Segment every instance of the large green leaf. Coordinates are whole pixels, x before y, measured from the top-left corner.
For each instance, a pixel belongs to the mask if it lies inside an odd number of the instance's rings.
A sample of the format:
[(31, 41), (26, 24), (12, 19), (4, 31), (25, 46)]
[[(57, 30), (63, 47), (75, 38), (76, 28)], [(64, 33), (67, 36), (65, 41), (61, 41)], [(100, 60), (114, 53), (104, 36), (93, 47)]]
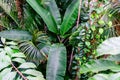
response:
[(63, 44), (53, 44), (50, 49), (49, 53), (47, 66), (46, 79), (49, 80), (64, 80), (65, 73), (66, 69), (66, 49)]
[(5, 55), (5, 51), (1, 51), (0, 54), (0, 65), (1, 63), (0, 67), (0, 71), (6, 67), (8, 67), (10, 65), (10, 61), (11, 61), (9, 56), (7, 56)]
[(21, 64), (18, 68), (36, 68), (36, 65), (32, 63), (29, 62)]
[(60, 25), (61, 21), (61, 16), (59, 10), (55, 1), (56, 0), (44, 0), (44, 4), (47, 6), (53, 17), (56, 22), (57, 25)]
[(31, 40), (32, 38), (32, 36), (29, 32), (21, 30), (6, 30), (1, 32), (0, 33), (0, 37), (3, 37), (7, 39), (14, 40)]
[(17, 73), (18, 72), (10, 72), (8, 73), (4, 76), (3, 76), (2, 80), (14, 80)]
[(82, 66), (81, 65), (80, 73), (94, 72), (97, 72), (106, 70), (110, 69), (110, 70), (118, 72), (116, 71), (120, 71), (120, 65), (117, 65), (114, 61), (104, 60), (93, 60), (95, 61), (91, 61)]
[(73, 24), (77, 18), (78, 12), (79, 0), (73, 0), (73, 1), (68, 7), (65, 13), (62, 24), (60, 28), (60, 34), (63, 35), (71, 28), (72, 28)]
[(108, 80), (108, 75), (106, 74), (97, 74), (94, 76), (89, 78), (88, 80)]
[(27, 2), (28, 3), (29, 3), (32, 8), (40, 15), (46, 24), (48, 28), (51, 32), (58, 33), (57, 26), (54, 19), (53, 18), (50, 13), (51, 12), (49, 12), (45, 9), (41, 7), (40, 2), (40, 0), (26, 0)]
[(110, 38), (106, 40), (101, 44), (98, 46), (97, 51), (98, 52), (97, 56), (102, 56), (100, 55), (108, 54), (115, 55), (120, 54), (120, 42), (119, 44), (120, 40), (120, 37), (112, 37), (114, 38)]
[(11, 72), (12, 68), (5, 68), (4, 70), (0, 72), (0, 80), (2, 80), (2, 77), (8, 73)]
[(36, 77), (29, 77), (31, 76), (27, 77), (29, 80), (45, 80), (41, 72), (31, 69), (28, 69), (28, 70), (21, 72), (24, 74), (35, 76)]
[(113, 74), (97, 74), (87, 80), (120, 80), (120, 73), (117, 73)]

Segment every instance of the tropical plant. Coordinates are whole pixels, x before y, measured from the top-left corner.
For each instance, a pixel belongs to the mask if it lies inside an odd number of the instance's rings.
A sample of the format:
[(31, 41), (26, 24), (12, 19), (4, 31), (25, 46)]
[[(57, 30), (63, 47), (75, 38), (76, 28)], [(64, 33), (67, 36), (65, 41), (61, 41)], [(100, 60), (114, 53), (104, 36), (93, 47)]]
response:
[[(120, 65), (119, 64), (119, 60), (118, 58), (120, 54), (118, 53), (120, 53), (119, 48), (120, 45), (117, 43), (120, 41), (120, 37), (114, 37), (109, 39), (108, 39), (103, 42), (103, 43), (99, 45), (97, 50), (98, 54), (95, 56), (98, 57), (102, 55), (106, 55), (106, 57), (102, 57), (95, 60), (92, 60), (88, 62), (84, 65), (82, 65), (80, 69), (81, 69), (80, 72), (81, 73), (83, 73), (92, 72), (92, 76), (93, 74), (94, 76), (87, 80), (100, 80), (98, 79), (103, 80), (108, 80), (110, 79), (115, 80), (119, 80), (120, 76), (119, 78), (120, 74), (119, 76), (120, 68), (119, 70)], [(106, 71), (107, 69), (109, 72), (109, 73)]]
[[(45, 70), (41, 69), (42, 74), (43, 73), (47, 80), (70, 80), (68, 79), (76, 80), (86, 80), (94, 74), (94, 72), (97, 72), (110, 69), (112, 74), (115, 69), (118, 69), (119, 65), (114, 62), (116, 61), (112, 61), (118, 56), (113, 56), (106, 60), (107, 59), (98, 59), (97, 61), (96, 56), (97, 56), (101, 58), (100, 54), (104, 57), (106, 57), (106, 53), (102, 53), (100, 52), (98, 56), (97, 52), (97, 46), (103, 42), (106, 39), (113, 36), (116, 36), (113, 24), (115, 19), (114, 16), (119, 14), (117, 14), (113, 13), (118, 11), (119, 7), (118, 6), (120, 5), (115, 6), (111, 6), (115, 3), (110, 3), (110, 1), (104, 0), (70, 0), (1, 0), (0, 3), (0, 8), (1, 12), (0, 19), (0, 25), (1, 27), (5, 27), (3, 31), (0, 32), (0, 36), (5, 38), (8, 40), (12, 40), (16, 42), (18, 47), (21, 52), (25, 54), (26, 57), (25, 60), (32, 62), (36, 64), (38, 69), (42, 68), (42, 66), (45, 66)], [(101, 68), (102, 63), (103, 64), (107, 64), (105, 63), (110, 63), (110, 64), (102, 66), (105, 68)], [(100, 65), (96, 68), (92, 68), (96, 65)], [(116, 11), (111, 7), (116, 7)], [(19, 70), (19, 67), (16, 68)], [(12, 57), (9, 58), (12, 59)], [(119, 60), (118, 57), (117, 60)], [(89, 72), (92, 71), (92, 73)], [(46, 63), (47, 60), (47, 65)], [(111, 76), (113, 75), (108, 75)]]
[[(66, 51), (66, 47), (64, 46), (66, 38), (71, 34), (66, 34), (73, 26), (77, 18), (78, 12), (79, 0), (77, 0), (71, 1), (70, 5), (66, 8), (65, 15), (61, 17), (60, 13), (55, 0), (49, 0), (41, 1), (41, 2), (38, 0), (26, 0), (27, 3), (26, 4), (24, 10), (26, 16), (23, 18), (23, 22), (21, 19), (20, 22), (22, 21), (23, 25), (22, 27), (20, 23), (17, 23), (19, 28), (19, 30), (14, 29), (10, 30), (7, 30), (0, 32), (0, 35), (7, 39), (12, 40), (14, 40), (19, 42), (18, 45), (20, 50), (25, 53), (28, 59), (39, 64), (43, 59), (44, 57), (47, 61), (48, 58), (47, 71), (46, 76), (47, 80), (54, 80), (58, 79), (63, 80), (65, 75), (66, 69), (66, 60), (67, 56)], [(45, 24), (45, 29), (47, 25), (47, 29), (48, 27), (47, 33), (46, 32), (46, 28), (44, 32), (46, 33), (46, 34), (45, 34), (38, 30), (41, 29), (37, 27), (37, 30), (35, 30), (36, 25), (35, 27), (34, 24), (31, 28), (32, 23), (37, 25), (38, 27), (37, 23), (32, 22), (28, 25), (30, 25), (30, 28), (28, 28), (27, 22), (24, 22), (24, 20), (28, 21), (35, 21), (33, 20), (37, 18), (30, 18), (32, 15), (29, 10), (29, 9), (33, 9), (36, 13), (36, 15), (40, 15), (40, 19), (37, 20), (43, 20)], [(55, 34), (55, 36), (52, 36), (59, 39), (55, 40), (56, 41), (51, 41), (56, 43), (61, 42), (58, 44), (53, 44), (51, 47), (48, 39), (53, 38), (50, 36), (51, 37), (44, 36), (48, 33), (50, 33), (51, 32)], [(53, 74), (50, 75), (51, 70), (54, 71)], [(5, 3), (4, 0), (0, 2), (2, 2), (3, 3)], [(4, 11), (6, 8), (5, 9), (1, 6)], [(9, 11), (11, 11), (12, 8), (11, 7)], [(26, 19), (30, 19), (31, 20), (26, 20)], [(48, 52), (47, 54), (44, 52)], [(55, 57), (57, 58), (53, 58), (53, 56)], [(54, 68), (54, 66), (51, 65), (55, 65), (55, 66)], [(9, 16), (11, 15), (9, 14), (8, 14)], [(64, 56), (64, 58), (61, 57)], [(16, 36), (16, 40), (15, 38)], [(53, 69), (55, 68), (55, 70)], [(7, 3), (6, 4), (7, 6)], [(70, 12), (72, 13), (69, 13)], [(43, 49), (45, 50), (42, 50)], [(59, 52), (56, 52), (57, 51)], [(57, 62), (54, 62), (55, 61)]]
[(12, 41), (7, 41), (3, 38), (1, 38), (2, 44), (1, 43), (0, 54), (0, 65), (1, 63), (0, 70), (0, 79), (3, 80), (24, 80), (22, 79), (26, 80), (30, 79), (28, 80), (45, 80), (41, 72), (40, 72), (36, 70), (37, 66), (33, 63), (29, 62), (26, 62), (25, 58), (27, 57), (22, 53), (20, 52), (17, 46), (17, 43), (16, 43)]

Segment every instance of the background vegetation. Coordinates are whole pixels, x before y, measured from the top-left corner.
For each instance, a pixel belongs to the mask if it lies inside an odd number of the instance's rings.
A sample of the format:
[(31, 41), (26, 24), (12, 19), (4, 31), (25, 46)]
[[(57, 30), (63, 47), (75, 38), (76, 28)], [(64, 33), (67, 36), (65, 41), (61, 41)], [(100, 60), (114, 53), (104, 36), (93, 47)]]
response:
[(0, 80), (120, 80), (120, 45), (119, 43), (120, 39), (119, 34), (120, 36), (120, 28), (119, 23), (120, 21), (119, 16), (120, 4), (119, 0), (0, 0), (0, 35), (1, 39), (0, 46)]

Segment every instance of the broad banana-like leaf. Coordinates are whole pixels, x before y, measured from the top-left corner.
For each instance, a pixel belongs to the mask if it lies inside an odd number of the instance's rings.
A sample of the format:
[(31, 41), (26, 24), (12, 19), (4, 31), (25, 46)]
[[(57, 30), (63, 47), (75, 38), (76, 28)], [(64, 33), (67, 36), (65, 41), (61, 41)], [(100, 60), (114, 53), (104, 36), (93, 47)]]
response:
[(115, 74), (114, 74), (110, 76), (108, 80), (120, 80), (120, 72)]
[(108, 75), (106, 74), (98, 74), (94, 75), (94, 76), (89, 78), (88, 80), (108, 80)]
[(56, 0), (44, 0), (44, 4), (47, 6), (53, 17), (56, 22), (57, 25), (60, 25), (61, 21), (61, 16), (59, 10), (55, 1)]
[(81, 66), (80, 73), (94, 72), (97, 72), (106, 70), (110, 69), (108, 70), (116, 71), (116, 72), (120, 71), (120, 65), (117, 65), (114, 61), (104, 60), (95, 60), (90, 62), (85, 64), (86, 65)]
[(64, 80), (65, 73), (66, 69), (66, 49), (63, 44), (53, 44), (50, 49), (49, 53), (47, 66), (46, 79), (49, 80)]
[(57, 27), (57, 23), (56, 25), (54, 18), (51, 16), (50, 12), (49, 12), (45, 9), (42, 7), (41, 8), (40, 1), (41, 0), (26, 0), (29, 5), (40, 15), (46, 24), (48, 28), (51, 32), (58, 33)]
[(0, 37), (3, 37), (7, 39), (14, 40), (32, 40), (32, 36), (28, 31), (18, 30), (7, 30), (0, 32)]
[(111, 74), (113, 73), (109, 74), (97, 74), (87, 80), (120, 80), (120, 73)]
[(98, 46), (97, 51), (98, 52), (97, 56), (99, 56), (107, 54), (115, 55), (120, 54), (120, 42), (119, 44), (120, 40), (120, 37), (112, 37), (114, 38), (110, 38), (106, 40), (101, 44)]
[(79, 0), (73, 0), (73, 1), (68, 7), (65, 13), (62, 24), (60, 28), (60, 34), (63, 35), (71, 28), (72, 28), (72, 27), (74, 23), (77, 18), (78, 12)]

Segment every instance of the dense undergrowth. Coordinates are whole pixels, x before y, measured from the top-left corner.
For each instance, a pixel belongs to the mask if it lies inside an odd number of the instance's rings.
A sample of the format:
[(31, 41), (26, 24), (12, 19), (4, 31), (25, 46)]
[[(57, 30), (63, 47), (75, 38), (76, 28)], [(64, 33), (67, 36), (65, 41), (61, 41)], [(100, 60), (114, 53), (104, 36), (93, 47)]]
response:
[(0, 35), (1, 39), (0, 50), (0, 80), (119, 80), (120, 78), (120, 58), (119, 60), (120, 52), (120, 45), (119, 43), (120, 39), (119, 34), (120, 36), (120, 32), (119, 21), (120, 23), (119, 14), (120, 16), (119, 9), (120, 4), (119, 0), (0, 0), (0, 31), (1, 29)]

